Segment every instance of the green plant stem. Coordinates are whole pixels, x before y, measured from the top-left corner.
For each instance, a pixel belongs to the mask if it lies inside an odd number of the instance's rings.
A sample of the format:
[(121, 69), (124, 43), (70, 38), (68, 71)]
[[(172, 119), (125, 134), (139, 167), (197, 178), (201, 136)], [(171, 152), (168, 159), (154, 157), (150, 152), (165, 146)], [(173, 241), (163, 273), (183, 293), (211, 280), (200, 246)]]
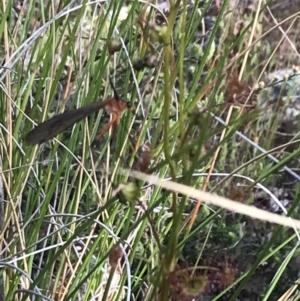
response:
[[(183, 116), (184, 108), (185, 103), (184, 102), (185, 89), (184, 70), (184, 58), (185, 54), (186, 34), (186, 11), (184, 11), (182, 15), (181, 38), (180, 44), (179, 61), (179, 113), (180, 111), (179, 118), (179, 127), (181, 144), (185, 138), (186, 134), (186, 132), (184, 126), (184, 120)], [(184, 171), (186, 171), (188, 167), (187, 156), (183, 154), (182, 161)], [(187, 2), (188, 1), (184, 0), (183, 4), (185, 8), (187, 4)]]
[[(166, 160), (170, 168), (170, 172), (172, 179), (176, 181), (176, 169), (175, 164), (172, 160), (169, 148), (169, 141), (170, 137), (169, 132), (169, 126), (170, 106), (172, 99), (172, 94), (173, 80), (171, 83), (171, 72), (175, 72), (174, 68), (172, 67), (173, 55), (171, 43), (172, 32), (176, 17), (180, 2), (179, 0), (172, 5), (171, 6), (168, 26), (166, 36), (165, 34), (164, 65), (164, 79), (165, 83), (164, 90), (164, 104), (163, 108), (164, 122), (164, 130), (163, 147)], [(175, 228), (170, 238), (168, 249), (164, 263), (162, 282), (161, 286), (162, 290), (161, 300), (168, 300), (169, 288), (169, 283), (168, 278), (174, 262), (175, 253), (177, 242), (177, 238), (178, 228), (180, 223), (176, 222), (177, 218), (177, 197), (176, 193), (172, 193), (172, 207), (174, 226)]]

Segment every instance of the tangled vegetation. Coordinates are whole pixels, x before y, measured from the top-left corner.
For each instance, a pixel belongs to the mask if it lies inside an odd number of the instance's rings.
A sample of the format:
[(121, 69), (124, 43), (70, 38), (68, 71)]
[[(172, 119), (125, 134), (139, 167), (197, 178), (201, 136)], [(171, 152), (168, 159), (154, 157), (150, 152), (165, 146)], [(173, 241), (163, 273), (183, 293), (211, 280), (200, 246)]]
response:
[(8, 0), (1, 3), (0, 24), (1, 51), (0, 88), (0, 228), (1, 232), (0, 283), (0, 300), (170, 300), (174, 301), (211, 300), (298, 300), (299, 254), (299, 141), (300, 92), (299, 85), (299, 1), (252, 1), (214, 0), (106, 1), (18, 1)]

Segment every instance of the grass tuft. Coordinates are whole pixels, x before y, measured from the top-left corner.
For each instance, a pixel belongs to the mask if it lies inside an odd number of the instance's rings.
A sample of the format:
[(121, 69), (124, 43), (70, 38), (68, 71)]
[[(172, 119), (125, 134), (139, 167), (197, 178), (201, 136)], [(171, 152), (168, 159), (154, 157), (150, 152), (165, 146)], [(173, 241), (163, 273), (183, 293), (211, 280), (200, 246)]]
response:
[[(1, 61), (0, 72), (0, 221), (1, 239), (0, 300), (66, 300), (262, 300), (298, 300), (295, 282), (299, 276), (296, 268), (298, 259), (299, 155), (298, 123), (299, 73), (297, 52), (299, 13), (297, 8), (273, 1), (234, 5), (234, 1), (124, 1), (9, 1), (1, 3), (0, 14)], [(123, 100), (130, 102), (134, 110), (120, 109), (115, 101), (110, 115), (106, 106), (74, 124), (48, 141), (48, 131), (39, 133), (47, 142), (37, 145), (27, 145), (24, 138), (37, 125), (59, 114), (106, 100), (114, 95), (110, 79)], [(54, 131), (72, 115), (68, 114), (45, 130)], [(112, 121), (114, 125), (98, 140), (94, 137)]]

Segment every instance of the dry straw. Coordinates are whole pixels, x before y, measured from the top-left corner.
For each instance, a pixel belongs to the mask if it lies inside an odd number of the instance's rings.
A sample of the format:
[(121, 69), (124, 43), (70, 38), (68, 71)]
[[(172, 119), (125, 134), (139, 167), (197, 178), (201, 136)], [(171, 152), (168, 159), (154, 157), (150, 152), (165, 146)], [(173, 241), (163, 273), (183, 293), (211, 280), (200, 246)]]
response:
[[(201, 191), (197, 189), (185, 185), (170, 181), (166, 181), (156, 176), (143, 173), (135, 171), (129, 171), (130, 175), (135, 178), (149, 183), (150, 184), (156, 185), (174, 192), (180, 193), (192, 198), (200, 199), (204, 202), (212, 204), (231, 211), (249, 216), (253, 218), (258, 219), (285, 226), (300, 229), (300, 221), (293, 219), (289, 217), (283, 216), (268, 212), (264, 210), (248, 205), (233, 201), (229, 199), (213, 194), (206, 192)], [(123, 170), (122, 173), (128, 173), (128, 171)]]

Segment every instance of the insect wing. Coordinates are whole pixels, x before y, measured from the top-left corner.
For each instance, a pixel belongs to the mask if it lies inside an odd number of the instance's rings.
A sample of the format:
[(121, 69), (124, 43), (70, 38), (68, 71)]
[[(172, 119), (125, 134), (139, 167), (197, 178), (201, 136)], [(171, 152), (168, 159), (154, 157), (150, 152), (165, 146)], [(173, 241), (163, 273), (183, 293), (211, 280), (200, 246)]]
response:
[(103, 101), (105, 102), (100, 102), (94, 103), (84, 107), (77, 109), (68, 111), (62, 114), (54, 116), (54, 117), (40, 124), (36, 127), (26, 136), (25, 140), (27, 144), (32, 145), (40, 144), (49, 140), (66, 130), (70, 127), (77, 122), (81, 120), (104, 107), (107, 101)]

